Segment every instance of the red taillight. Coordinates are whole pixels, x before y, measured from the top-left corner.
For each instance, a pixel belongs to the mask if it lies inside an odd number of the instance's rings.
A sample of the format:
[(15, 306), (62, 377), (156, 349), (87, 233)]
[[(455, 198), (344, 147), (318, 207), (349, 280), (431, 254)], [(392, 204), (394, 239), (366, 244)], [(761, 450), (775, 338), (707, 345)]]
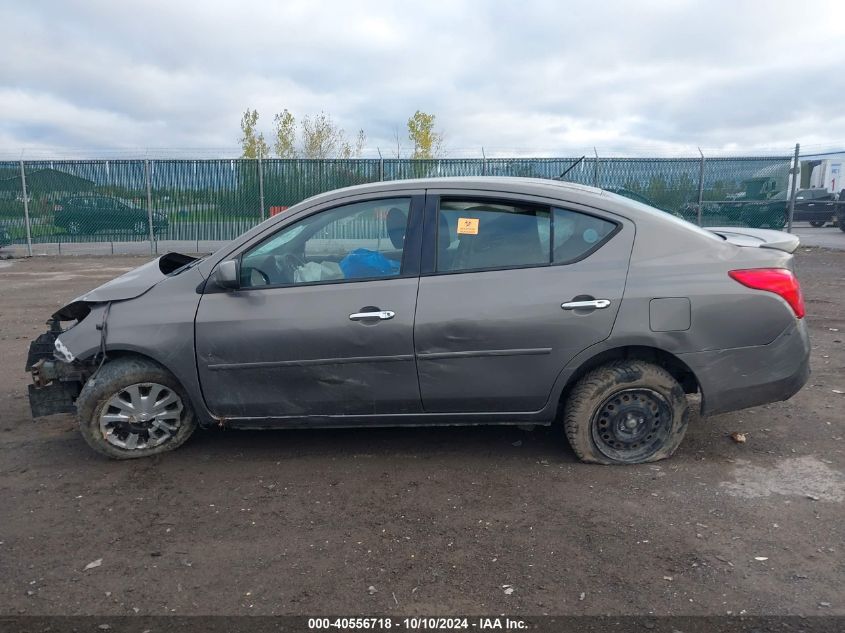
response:
[(792, 308), (797, 318), (803, 318), (805, 311), (803, 298), (798, 280), (790, 270), (778, 268), (764, 268), (760, 269), (729, 270), (730, 277), (742, 284), (750, 288), (772, 292), (782, 297)]

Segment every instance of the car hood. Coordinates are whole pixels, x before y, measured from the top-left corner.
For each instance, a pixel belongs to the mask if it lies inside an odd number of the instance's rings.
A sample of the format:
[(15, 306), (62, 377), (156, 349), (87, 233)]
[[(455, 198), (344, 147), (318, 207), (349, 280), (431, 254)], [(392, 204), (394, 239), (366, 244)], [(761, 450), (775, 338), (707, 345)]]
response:
[(64, 320), (79, 319), (89, 312), (88, 304), (127, 300), (135, 298), (143, 294), (167, 277), (172, 272), (196, 260), (197, 258), (178, 253), (169, 253), (132, 270), (78, 297), (53, 314), (53, 318)]

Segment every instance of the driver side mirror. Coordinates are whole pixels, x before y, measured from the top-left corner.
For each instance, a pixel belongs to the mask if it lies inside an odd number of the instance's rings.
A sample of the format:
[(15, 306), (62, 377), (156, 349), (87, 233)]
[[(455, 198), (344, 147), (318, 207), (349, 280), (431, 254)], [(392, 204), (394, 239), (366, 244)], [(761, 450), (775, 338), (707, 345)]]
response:
[(219, 263), (215, 270), (214, 277), (214, 282), (220, 287), (228, 289), (238, 289), (240, 285), (238, 260), (226, 260)]

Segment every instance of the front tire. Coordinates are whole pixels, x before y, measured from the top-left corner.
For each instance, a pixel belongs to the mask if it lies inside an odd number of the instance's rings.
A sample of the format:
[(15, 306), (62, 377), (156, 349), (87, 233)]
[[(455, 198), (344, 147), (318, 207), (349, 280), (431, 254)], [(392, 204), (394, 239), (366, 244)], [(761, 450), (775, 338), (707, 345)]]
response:
[(785, 215), (774, 215), (769, 221), (769, 227), (774, 230), (781, 230), (787, 225), (788, 221), (788, 217)]
[(570, 444), (577, 455), (584, 462), (604, 464), (633, 464), (657, 461), (671, 456), (682, 441), (687, 427), (689, 409), (685, 394), (680, 384), (663, 368), (647, 362), (635, 360), (623, 360), (609, 363), (591, 371), (577, 382), (564, 405), (564, 428)]
[(86, 383), (77, 400), (78, 421), (83, 438), (95, 451), (114, 459), (132, 459), (160, 454), (177, 448), (189, 438), (197, 426), (196, 419), (189, 400), (176, 378), (164, 368), (150, 360), (136, 357), (124, 357), (107, 362)]

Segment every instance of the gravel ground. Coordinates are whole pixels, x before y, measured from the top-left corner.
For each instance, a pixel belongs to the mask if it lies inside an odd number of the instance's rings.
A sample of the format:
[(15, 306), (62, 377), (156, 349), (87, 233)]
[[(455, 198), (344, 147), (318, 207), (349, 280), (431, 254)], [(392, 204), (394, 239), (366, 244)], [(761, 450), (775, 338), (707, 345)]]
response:
[[(25, 354), (30, 340), (42, 331), (48, 314), (68, 299), (146, 260), (141, 257), (55, 257), (0, 261), (0, 576), (0, 615), (27, 614), (451, 614), (455, 613), (564, 614), (845, 614), (845, 475), (845, 342), (845, 252), (804, 249), (797, 256), (813, 341), (813, 373), (808, 384), (793, 400), (703, 420), (694, 416), (684, 444), (671, 461), (627, 468), (578, 464), (559, 429), (462, 428), (252, 432), (201, 431), (184, 447), (161, 458), (119, 463), (100, 458), (85, 445), (69, 415), (31, 421), (26, 396)], [(737, 445), (728, 436), (735, 431), (747, 433), (747, 443)]]

